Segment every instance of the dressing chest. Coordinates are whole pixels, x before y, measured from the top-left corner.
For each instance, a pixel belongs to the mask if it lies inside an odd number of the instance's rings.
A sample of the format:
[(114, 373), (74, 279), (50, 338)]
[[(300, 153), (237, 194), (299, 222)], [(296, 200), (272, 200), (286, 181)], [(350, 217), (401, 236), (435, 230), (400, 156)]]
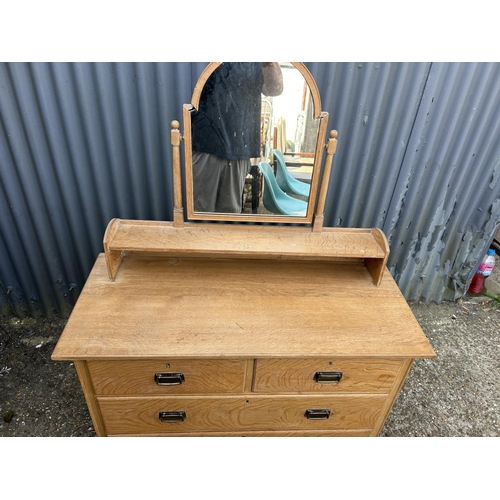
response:
[(193, 211), (191, 184), (190, 114), (196, 106), (204, 83), (219, 63), (212, 63), (200, 78), (190, 106), (185, 106), (184, 129), (187, 222), (185, 218), (181, 182), (179, 123), (173, 122), (172, 135), (174, 166), (174, 220), (170, 222), (112, 219), (104, 237), (104, 253), (99, 255), (51, 358), (74, 362), (98, 436), (378, 436), (415, 358), (435, 358), (435, 353), (386, 267), (389, 249), (385, 235), (377, 228), (323, 228), (323, 212), (332, 159), (336, 145), (336, 132), (331, 133), (325, 146), (326, 114), (319, 111), (319, 97), (313, 80), (302, 65), (295, 63), (310, 91), (318, 133), (307, 213), (298, 219), (278, 214), (267, 215), (263, 226), (258, 215), (198, 214)]

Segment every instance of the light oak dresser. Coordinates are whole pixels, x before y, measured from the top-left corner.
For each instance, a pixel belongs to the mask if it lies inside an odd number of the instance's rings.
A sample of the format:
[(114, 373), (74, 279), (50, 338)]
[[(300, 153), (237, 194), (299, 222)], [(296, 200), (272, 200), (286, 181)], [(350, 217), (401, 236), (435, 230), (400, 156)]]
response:
[[(183, 253), (171, 248), (172, 256), (157, 257), (130, 253), (124, 259), (114, 280), (110, 280), (104, 254), (99, 256), (54, 352), (53, 359), (74, 361), (98, 435), (202, 435), (371, 436), (378, 435), (415, 358), (436, 356), (386, 267), (380, 274), (380, 285), (376, 285), (363, 260), (331, 261), (320, 255), (314, 260), (294, 260), (282, 258), (251, 258), (252, 246), (265, 233), (269, 246), (288, 245), (294, 249), (300, 247), (303, 231), (254, 228), (248, 230), (247, 257), (194, 257), (192, 248)], [(323, 251), (328, 251), (325, 233), (345, 245), (362, 237), (371, 237), (371, 232), (336, 231), (319, 233)], [(152, 228), (176, 230), (167, 223)]]
[(327, 114), (321, 110), (315, 81), (300, 62), (289, 65), (302, 73), (313, 106), (317, 144), (310, 155), (314, 156), (307, 213), (300, 217), (194, 213), (193, 206), (190, 115), (197, 106), (205, 81), (221, 63), (211, 63), (200, 77), (191, 104), (184, 107), (184, 130), (186, 198), (184, 203), (181, 178), (179, 123), (172, 122), (174, 205), (173, 222), (112, 219), (104, 237), (104, 253), (99, 255), (51, 358), (74, 362), (98, 436), (378, 436), (415, 358), (435, 358), (435, 353), (386, 267), (390, 247), (380, 228), (323, 228), (324, 208), (337, 134), (334, 130), (325, 145)]

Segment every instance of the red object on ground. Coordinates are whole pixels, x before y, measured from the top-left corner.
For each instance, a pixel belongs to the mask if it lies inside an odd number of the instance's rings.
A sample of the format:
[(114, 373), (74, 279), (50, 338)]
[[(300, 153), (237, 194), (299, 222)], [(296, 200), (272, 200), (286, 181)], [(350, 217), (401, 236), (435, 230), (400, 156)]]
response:
[(485, 281), (488, 276), (490, 276), (495, 266), (495, 250), (490, 248), (487, 253), (483, 258), (472, 280), (467, 293), (476, 294), (481, 292), (484, 287)]
[(468, 290), (469, 293), (473, 294), (477, 294), (481, 292), (484, 287), (485, 282), (486, 278), (482, 273), (475, 273)]

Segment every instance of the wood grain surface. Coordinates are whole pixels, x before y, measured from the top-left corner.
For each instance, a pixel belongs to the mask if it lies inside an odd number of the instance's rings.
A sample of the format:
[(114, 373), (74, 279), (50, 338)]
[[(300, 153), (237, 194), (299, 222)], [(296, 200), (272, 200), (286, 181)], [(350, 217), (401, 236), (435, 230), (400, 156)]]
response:
[[(174, 359), (134, 361), (89, 361), (88, 366), (96, 394), (101, 395), (153, 395), (231, 393), (240, 393), (244, 391), (248, 360), (223, 360), (219, 359), (211, 360), (196, 359), (192, 360), (181, 360)], [(157, 385), (154, 377), (156, 373), (182, 373), (184, 381), (178, 385)]]
[[(373, 428), (384, 405), (385, 396), (368, 395), (258, 396), (194, 397), (134, 398), (98, 397), (106, 428), (107, 434), (122, 434), (167, 432), (194, 432), (198, 431), (225, 432), (246, 430), (263, 431), (307, 430), (360, 429)], [(161, 422), (158, 414), (163, 411), (184, 411), (187, 418), (182, 422)], [(328, 420), (308, 420), (305, 416), (306, 409), (328, 409), (332, 412)]]
[(393, 279), (386, 269), (380, 287), (375, 286), (362, 263), (300, 262), (257, 260), (179, 259), (150, 259), (128, 256), (114, 282), (108, 279), (104, 255), (100, 255), (53, 353), (53, 359), (66, 360), (83, 359), (192, 358), (351, 357), (435, 357), (433, 350)]
[[(401, 360), (345, 359), (281, 359), (256, 359), (256, 364), (253, 391), (260, 393), (299, 393), (303, 392), (312, 393), (338, 393), (347, 392), (385, 394), (389, 393), (403, 364)], [(339, 383), (323, 383), (315, 381), (314, 377), (317, 372), (342, 372), (342, 377)]]

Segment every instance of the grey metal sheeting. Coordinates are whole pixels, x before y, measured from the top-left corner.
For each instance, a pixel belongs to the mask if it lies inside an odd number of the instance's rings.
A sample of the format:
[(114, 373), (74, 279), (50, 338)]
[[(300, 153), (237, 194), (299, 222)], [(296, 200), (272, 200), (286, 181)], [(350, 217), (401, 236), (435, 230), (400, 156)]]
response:
[[(172, 220), (172, 156), (170, 142), (170, 122), (175, 119), (182, 123), (182, 104), (190, 102), (192, 90), (206, 63), (0, 63), (0, 309), (6, 312), (70, 312), (98, 253), (102, 251), (102, 238), (107, 224), (112, 217), (159, 220)], [(407, 300), (443, 301), (463, 296), (472, 275), (497, 230), (500, 217), (500, 63), (306, 63), (320, 88), (323, 109), (329, 113), (329, 129), (338, 129), (339, 136), (325, 212), (325, 225), (344, 227), (381, 227), (389, 238), (391, 250), (388, 266)]]

